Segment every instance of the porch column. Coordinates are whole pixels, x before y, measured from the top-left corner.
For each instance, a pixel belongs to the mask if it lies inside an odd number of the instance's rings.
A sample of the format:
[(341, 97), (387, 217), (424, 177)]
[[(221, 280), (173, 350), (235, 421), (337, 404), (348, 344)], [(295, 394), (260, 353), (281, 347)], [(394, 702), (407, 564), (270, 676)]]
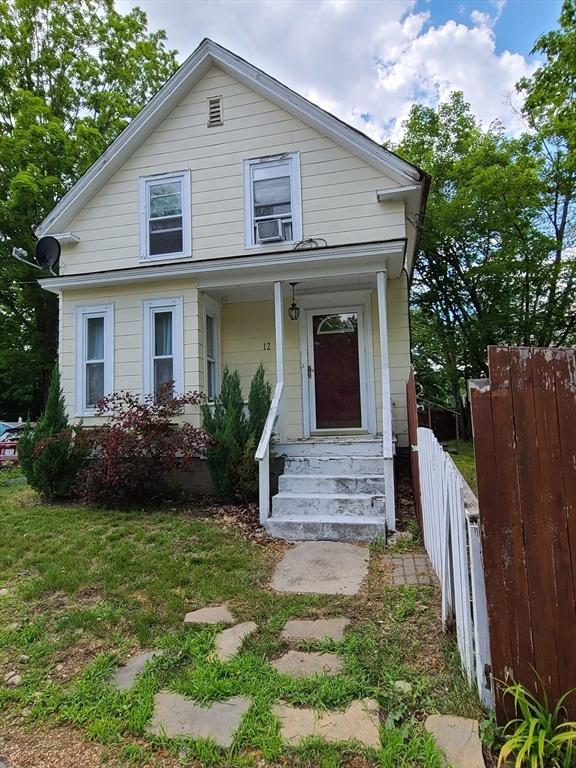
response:
[(381, 363), (382, 407), (383, 429), (383, 446), (385, 489), (386, 519), (387, 526), (390, 531), (394, 531), (396, 527), (394, 489), (393, 451), (390, 379), (388, 330), (387, 315), (387, 272), (384, 270), (377, 273), (377, 284), (379, 327)]
[[(274, 306), (275, 328), (276, 368), (276, 383), (284, 383), (284, 324), (282, 293), (282, 284), (279, 280), (274, 283)], [(279, 437), (282, 442), (285, 438), (285, 430), (284, 409), (283, 405), (284, 399), (282, 398), (279, 408), (278, 425)]]
[(393, 454), (392, 439), (392, 426), (390, 380), (388, 327), (387, 318), (387, 271), (379, 271), (377, 275), (377, 284), (381, 364), (382, 394), (383, 436), (383, 446), (384, 458), (392, 458)]

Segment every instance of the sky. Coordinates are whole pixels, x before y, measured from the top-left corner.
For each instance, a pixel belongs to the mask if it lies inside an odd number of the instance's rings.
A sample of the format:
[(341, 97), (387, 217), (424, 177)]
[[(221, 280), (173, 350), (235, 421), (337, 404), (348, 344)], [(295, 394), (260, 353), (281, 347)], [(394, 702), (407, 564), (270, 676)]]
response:
[(402, 124), (414, 102), (433, 106), (447, 99), (452, 90), (462, 90), (474, 113), (486, 126), (498, 119), (510, 134), (516, 134), (524, 128), (518, 113), (521, 102), (514, 85), (523, 76), (531, 74), (539, 64), (539, 58), (530, 54), (537, 37), (555, 27), (561, 10), (561, 0), (114, 0), (118, 10), (125, 13), (136, 4), (147, 13), (150, 30), (166, 29), (168, 46), (178, 50), (178, 59), (181, 63), (205, 36), (213, 39), (378, 141), (398, 141), (402, 134)]

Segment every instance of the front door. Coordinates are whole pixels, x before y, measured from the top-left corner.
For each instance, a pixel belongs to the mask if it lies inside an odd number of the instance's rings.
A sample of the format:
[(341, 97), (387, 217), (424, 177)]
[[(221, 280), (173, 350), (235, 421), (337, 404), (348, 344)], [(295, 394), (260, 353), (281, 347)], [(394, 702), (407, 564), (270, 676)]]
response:
[(308, 371), (310, 426), (312, 432), (328, 430), (334, 432), (358, 431), (366, 428), (364, 413), (364, 354), (363, 307), (349, 307), (340, 309), (312, 310), (307, 311), (308, 349)]

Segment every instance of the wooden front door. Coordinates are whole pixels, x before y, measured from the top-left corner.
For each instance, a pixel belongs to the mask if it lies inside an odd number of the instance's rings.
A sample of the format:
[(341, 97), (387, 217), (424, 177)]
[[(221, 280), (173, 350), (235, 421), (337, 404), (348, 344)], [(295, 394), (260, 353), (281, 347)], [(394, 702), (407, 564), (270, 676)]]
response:
[(366, 427), (363, 411), (364, 358), (363, 353), (363, 311), (361, 307), (340, 309), (314, 310), (308, 311), (308, 367), (311, 431), (337, 431), (360, 430)]

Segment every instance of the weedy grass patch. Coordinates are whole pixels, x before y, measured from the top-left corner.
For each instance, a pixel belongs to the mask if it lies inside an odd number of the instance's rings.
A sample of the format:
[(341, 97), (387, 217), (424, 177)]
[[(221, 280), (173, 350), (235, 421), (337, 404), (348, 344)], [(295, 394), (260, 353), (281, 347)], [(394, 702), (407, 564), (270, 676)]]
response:
[[(478, 717), (481, 709), (460, 672), (454, 645), (440, 630), (438, 593), (434, 587), (393, 587), (380, 566), (383, 546), (373, 546), (368, 581), (356, 597), (277, 594), (268, 589), (269, 577), (283, 547), (275, 542), (258, 543), (244, 537), (230, 525), (181, 510), (117, 512), (71, 505), (44, 505), (26, 488), (0, 489), (0, 514), (6, 534), (0, 542), (0, 580), (10, 593), (0, 601), (0, 676), (15, 670), (22, 676), (21, 686), (0, 688), (2, 722), (34, 729), (51, 724), (77, 728), (86, 738), (105, 745), (108, 759), (119, 765), (277, 766), (392, 766), (440, 768), (439, 755), (421, 723), (428, 712), (445, 712)], [(353, 744), (330, 744), (312, 738), (296, 748), (284, 745), (271, 707), (277, 701), (324, 710), (347, 707), (354, 699), (377, 698), (381, 708), (381, 748), (376, 751)], [(235, 696), (248, 696), (252, 703), (229, 750), (219, 749), (211, 741), (147, 736), (146, 731), (152, 712), (154, 694), (161, 690), (173, 691), (206, 705)], [(187, 610), (226, 601), (239, 621), (256, 621), (258, 630), (246, 639), (239, 654), (224, 664), (214, 655), (214, 637), (220, 627), (184, 626), (182, 619)], [(343, 667), (338, 676), (294, 679), (278, 673), (269, 663), (290, 648), (338, 653)], [(287, 619), (346, 616), (352, 621), (342, 641), (287, 643), (280, 634)], [(113, 669), (132, 652), (159, 647), (165, 652), (152, 660), (128, 691), (119, 691), (108, 682)], [(398, 679), (410, 683), (410, 693), (403, 693), (393, 685)]]

